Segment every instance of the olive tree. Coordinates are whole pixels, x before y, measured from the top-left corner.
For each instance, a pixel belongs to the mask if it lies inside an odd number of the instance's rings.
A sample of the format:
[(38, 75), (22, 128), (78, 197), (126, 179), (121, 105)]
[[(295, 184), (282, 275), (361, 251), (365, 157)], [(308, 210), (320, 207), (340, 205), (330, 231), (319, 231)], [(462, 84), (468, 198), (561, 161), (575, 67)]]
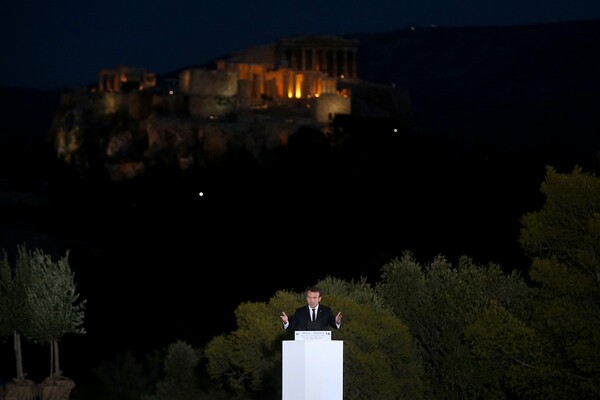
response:
[(86, 301), (79, 298), (74, 279), (74, 274), (71, 270), (68, 257), (69, 253), (55, 261), (51, 257), (38, 249), (27, 254), (31, 276), (25, 291), (24, 303), (30, 321), (24, 333), (30, 340), (50, 346), (50, 378), (60, 377), (62, 373), (59, 366), (59, 342), (66, 333), (86, 334), (83, 324)]
[(30, 263), (28, 261), (28, 255), (25, 244), (17, 246), (17, 252), (14, 266), (11, 265), (6, 251), (3, 249), (0, 261), (0, 307), (2, 312), (0, 315), (0, 332), (5, 339), (8, 335), (12, 335), (15, 354), (16, 372), (15, 382), (20, 384), (25, 382), (26, 376), (23, 365), (21, 339), (21, 335), (25, 332), (29, 330), (28, 326), (31, 320), (26, 303), (23, 300), (26, 296), (27, 287), (31, 281)]

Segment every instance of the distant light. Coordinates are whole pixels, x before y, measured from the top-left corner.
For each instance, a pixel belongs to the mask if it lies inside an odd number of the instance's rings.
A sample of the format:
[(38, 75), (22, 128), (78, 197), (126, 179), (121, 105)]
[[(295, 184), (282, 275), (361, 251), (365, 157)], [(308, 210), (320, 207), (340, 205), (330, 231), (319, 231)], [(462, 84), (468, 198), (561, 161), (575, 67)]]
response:
[(203, 192), (200, 192), (198, 193), (199, 197), (203, 197), (204, 193), (203, 195)]
[(173, 95), (174, 93), (174, 91), (173, 90), (169, 90), (169, 95)]
[(340, 78), (343, 79), (346, 77), (342, 74), (341, 76), (340, 74)]
[(410, 29), (413, 31), (415, 30), (415, 27), (413, 26), (412, 25)]
[(395, 127), (393, 130), (394, 133), (397, 133), (398, 131), (397, 127), (396, 129)]

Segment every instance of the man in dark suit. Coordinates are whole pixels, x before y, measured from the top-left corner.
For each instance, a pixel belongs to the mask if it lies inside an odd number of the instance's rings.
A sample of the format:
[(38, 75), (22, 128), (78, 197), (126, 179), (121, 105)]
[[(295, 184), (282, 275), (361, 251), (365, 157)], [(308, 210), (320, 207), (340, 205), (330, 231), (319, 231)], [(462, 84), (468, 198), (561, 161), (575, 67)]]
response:
[(296, 309), (294, 315), (290, 318), (283, 310), (280, 317), (284, 327), (284, 329), (293, 331), (314, 330), (319, 330), (340, 329), (342, 317), (341, 311), (334, 315), (330, 307), (320, 304), (321, 298), (321, 290), (314, 286), (307, 289), (306, 294), (307, 306), (300, 307)]

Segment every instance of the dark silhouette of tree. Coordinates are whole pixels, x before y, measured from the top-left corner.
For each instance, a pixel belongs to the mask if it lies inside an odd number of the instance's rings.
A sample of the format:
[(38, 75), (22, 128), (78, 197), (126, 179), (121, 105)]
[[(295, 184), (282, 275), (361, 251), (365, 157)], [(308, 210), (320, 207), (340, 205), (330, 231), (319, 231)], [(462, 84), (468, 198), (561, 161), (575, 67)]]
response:
[(6, 252), (3, 248), (3, 256), (0, 262), (0, 302), (3, 313), (2, 314), (0, 327), (3, 334), (8, 332), (12, 333), (16, 364), (16, 376), (14, 379), (17, 384), (25, 383), (25, 375), (23, 365), (21, 339), (21, 335), (28, 330), (28, 325), (30, 321), (26, 304), (23, 300), (26, 296), (26, 291), (31, 279), (31, 274), (30, 265), (28, 262), (26, 246), (21, 244), (17, 249), (17, 254), (14, 266), (11, 266)]
[(58, 378), (63, 374), (60, 369), (59, 342), (66, 333), (86, 334), (83, 324), (85, 313), (86, 300), (80, 300), (74, 279), (74, 274), (71, 270), (68, 257), (68, 253), (63, 257), (55, 261), (47, 254), (37, 249), (27, 253), (26, 257), (29, 261), (31, 277), (26, 288), (26, 294), (24, 301), (30, 322), (24, 332), (31, 341), (50, 345), (51, 368), (49, 378)]
[(496, 303), (491, 303), (466, 330), (466, 342), (470, 344), (473, 357), (486, 373), (488, 379), (503, 383), (516, 398), (533, 399), (597, 398), (600, 394), (600, 309), (600, 267), (597, 256), (600, 249), (600, 179), (576, 167), (571, 174), (560, 174), (548, 166), (541, 190), (546, 197), (546, 202), (539, 211), (530, 212), (521, 217), (522, 228), (519, 241), (523, 249), (533, 259), (529, 275), (532, 284), (531, 291), (532, 300), (530, 316), (519, 316)]
[(493, 304), (522, 318), (529, 314), (529, 289), (518, 273), (506, 275), (498, 265), (477, 266), (464, 255), (455, 267), (440, 254), (430, 264), (423, 266), (417, 263), (411, 252), (406, 251), (401, 258), (395, 259), (382, 267), (381, 281), (377, 285), (377, 291), (399, 319), (408, 326), (419, 358), (423, 363), (430, 385), (429, 398), (444, 399), (467, 398), (504, 398), (506, 390), (501, 381), (496, 379), (471, 356), (470, 344), (465, 341), (465, 332), (473, 322)]
[[(541, 186), (541, 192), (547, 197), (544, 206), (538, 211), (527, 213), (521, 220), (523, 226), (520, 237), (520, 245), (532, 259), (530, 278), (537, 286), (532, 325), (541, 348), (532, 362), (532, 367), (524, 370), (519, 381), (519, 389), (527, 396), (550, 399), (569, 398), (592, 398), (600, 396), (600, 284), (600, 179), (594, 175), (585, 173), (577, 166), (570, 174), (562, 174), (547, 166), (545, 179)], [(539, 383), (532, 389), (524, 380), (529, 379)]]

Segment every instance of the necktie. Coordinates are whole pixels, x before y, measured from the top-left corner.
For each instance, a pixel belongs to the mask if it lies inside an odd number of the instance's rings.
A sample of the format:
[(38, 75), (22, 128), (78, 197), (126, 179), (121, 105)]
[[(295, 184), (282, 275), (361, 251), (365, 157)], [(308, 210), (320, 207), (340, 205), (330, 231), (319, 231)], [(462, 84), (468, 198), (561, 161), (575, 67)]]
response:
[(316, 320), (315, 309), (314, 307), (312, 310), (312, 321), (315, 321)]

